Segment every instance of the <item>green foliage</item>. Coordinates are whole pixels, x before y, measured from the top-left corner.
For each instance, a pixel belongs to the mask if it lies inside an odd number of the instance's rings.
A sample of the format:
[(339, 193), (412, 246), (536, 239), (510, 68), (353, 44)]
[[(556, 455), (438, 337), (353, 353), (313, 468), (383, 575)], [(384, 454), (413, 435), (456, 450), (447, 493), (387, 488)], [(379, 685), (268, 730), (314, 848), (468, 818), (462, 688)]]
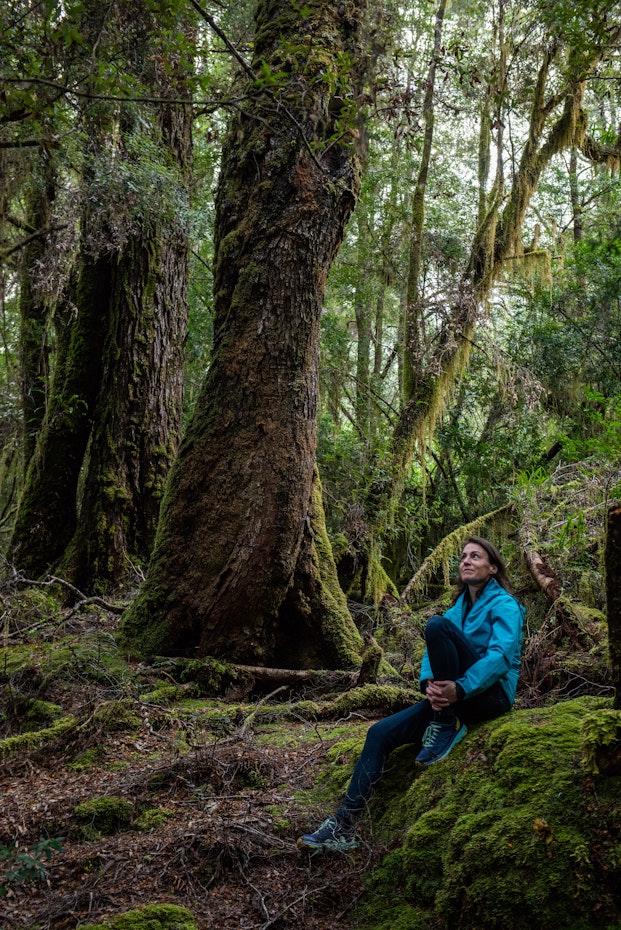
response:
[(35, 880), (45, 879), (48, 873), (45, 864), (52, 859), (54, 851), (63, 851), (63, 838), (41, 838), (38, 842), (23, 848), (14, 843), (8, 845), (0, 844), (0, 897), (5, 896), (9, 885), (14, 884), (20, 884)]

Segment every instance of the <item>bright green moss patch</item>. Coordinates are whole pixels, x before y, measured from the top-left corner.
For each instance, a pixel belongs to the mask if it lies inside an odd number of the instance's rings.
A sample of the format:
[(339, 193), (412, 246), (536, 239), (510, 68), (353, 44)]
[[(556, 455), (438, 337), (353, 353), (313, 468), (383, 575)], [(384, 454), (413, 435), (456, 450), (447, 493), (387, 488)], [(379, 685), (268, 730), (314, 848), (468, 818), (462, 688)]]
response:
[(110, 918), (103, 923), (84, 925), (81, 930), (197, 930), (197, 924), (191, 913), (185, 908), (169, 904), (159, 904), (157, 905), (148, 905)]
[(164, 809), (155, 808), (143, 811), (136, 819), (134, 823), (135, 828), (143, 832), (148, 832), (152, 830), (157, 829), (162, 826), (169, 819), (174, 816), (171, 812)]
[(115, 700), (106, 702), (99, 707), (93, 716), (93, 720), (100, 729), (108, 733), (119, 731), (133, 731), (139, 729), (142, 725), (142, 720), (133, 701), (129, 700)]
[(126, 664), (120, 657), (114, 640), (110, 636), (94, 633), (86, 637), (67, 637), (51, 642), (35, 641), (27, 645), (14, 645), (0, 649), (0, 665), (8, 675), (19, 671), (30, 670), (31, 675), (41, 682), (43, 688), (49, 681), (61, 679), (75, 680), (80, 679), (108, 684), (127, 680), (130, 673)]
[(402, 845), (373, 872), (359, 927), (375, 930), (414, 930), (432, 925), (437, 930), (458, 928), (484, 930), (528, 930), (549, 925), (561, 930), (608, 930), (621, 919), (619, 836), (621, 821), (621, 776), (594, 781), (582, 765), (584, 730), (593, 732), (593, 724), (582, 727), (586, 716), (608, 721), (609, 703), (596, 698), (582, 698), (544, 709), (520, 711), (472, 729), (466, 740), (448, 758), (424, 771), (412, 765), (410, 789), (386, 799), (380, 789), (379, 807), (385, 809), (378, 828), (389, 833), (400, 822), (405, 829)]
[(26, 702), (25, 711), (25, 717), (28, 727), (38, 723), (52, 721), (59, 719), (64, 714), (60, 705), (42, 700), (30, 699)]
[(88, 837), (93, 838), (97, 835), (111, 835), (126, 828), (131, 824), (133, 813), (133, 805), (128, 799), (113, 796), (94, 798), (80, 804), (74, 809), (74, 814), (85, 830)]
[(55, 739), (68, 731), (77, 727), (79, 723), (75, 717), (62, 717), (49, 727), (9, 737), (0, 742), (0, 755), (25, 750), (34, 750)]
[(94, 747), (85, 750), (76, 757), (73, 762), (68, 763), (67, 767), (71, 770), (77, 772), (84, 772), (93, 769), (97, 764), (101, 756), (101, 747)]
[(610, 708), (604, 708), (585, 716), (581, 723), (582, 751), (582, 763), (586, 770), (595, 774), (599, 773), (600, 765), (605, 769), (606, 748), (621, 741), (621, 711)]
[(181, 687), (173, 685), (162, 685), (162, 686), (140, 696), (143, 703), (167, 705), (173, 704), (181, 700), (187, 696), (187, 692)]

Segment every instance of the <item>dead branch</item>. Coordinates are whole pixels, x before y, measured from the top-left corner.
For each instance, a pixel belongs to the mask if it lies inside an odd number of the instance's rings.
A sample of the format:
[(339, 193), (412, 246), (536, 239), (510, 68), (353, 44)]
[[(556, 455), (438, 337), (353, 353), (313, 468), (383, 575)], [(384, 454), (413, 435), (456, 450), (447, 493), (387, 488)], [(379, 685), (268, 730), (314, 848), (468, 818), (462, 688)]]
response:
[(559, 598), (562, 588), (562, 582), (553, 570), (543, 558), (537, 549), (532, 546), (530, 529), (522, 524), (518, 532), (518, 536), (521, 544), (526, 564), (532, 576), (547, 598), (553, 602)]

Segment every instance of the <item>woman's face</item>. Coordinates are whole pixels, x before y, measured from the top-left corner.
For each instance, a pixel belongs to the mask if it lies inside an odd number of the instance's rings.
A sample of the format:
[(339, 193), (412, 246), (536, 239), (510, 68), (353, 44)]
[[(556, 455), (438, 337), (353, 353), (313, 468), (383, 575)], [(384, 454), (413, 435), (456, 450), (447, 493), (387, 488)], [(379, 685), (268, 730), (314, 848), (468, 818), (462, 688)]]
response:
[(465, 584), (479, 586), (485, 584), (490, 577), (496, 574), (498, 570), (497, 566), (491, 563), (488, 554), (483, 547), (473, 543), (467, 543), (462, 552), (459, 570), (460, 578)]

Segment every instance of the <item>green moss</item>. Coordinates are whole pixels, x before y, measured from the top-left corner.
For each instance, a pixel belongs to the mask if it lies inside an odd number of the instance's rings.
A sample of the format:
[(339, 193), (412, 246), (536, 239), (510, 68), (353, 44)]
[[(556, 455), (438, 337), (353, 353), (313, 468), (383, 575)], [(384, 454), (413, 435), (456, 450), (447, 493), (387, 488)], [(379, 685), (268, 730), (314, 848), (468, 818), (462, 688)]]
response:
[(38, 678), (42, 691), (51, 682), (55, 683), (62, 679), (74, 682), (77, 678), (100, 683), (123, 682), (129, 677), (129, 670), (119, 655), (113, 639), (105, 635), (92, 634), (87, 637), (67, 637), (51, 642), (34, 642), (28, 645), (15, 645), (0, 649), (0, 665), (8, 675), (19, 670), (30, 669), (33, 675)]
[(26, 702), (25, 713), (25, 717), (28, 724), (37, 723), (56, 720), (62, 716), (63, 711), (60, 705), (42, 700), (31, 699)]
[(152, 904), (107, 919), (104, 923), (83, 925), (81, 930), (197, 930), (197, 924), (191, 913), (185, 908), (169, 904)]
[(376, 555), (372, 555), (369, 560), (366, 587), (367, 595), (371, 598), (376, 609), (386, 594), (399, 598), (399, 594), (398, 590), (382, 565), (380, 560)]
[(34, 750), (55, 739), (78, 726), (78, 719), (69, 716), (58, 719), (52, 726), (10, 737), (0, 741), (0, 755), (25, 750)]
[(70, 770), (78, 772), (89, 771), (96, 765), (101, 753), (101, 749), (97, 747), (88, 749), (81, 753), (67, 766)]
[(597, 718), (608, 704), (600, 699), (582, 698), (542, 710), (520, 711), (472, 729), (466, 740), (448, 758), (424, 771), (413, 771), (408, 792), (382, 799), (386, 808), (377, 829), (392, 833), (399, 822), (405, 832), (401, 847), (370, 876), (369, 893), (358, 926), (378, 930), (432, 926), (438, 929), (465, 928), (526, 930), (547, 925), (566, 930), (606, 930), (619, 920), (617, 892), (621, 871), (613, 824), (621, 822), (621, 777), (612, 777), (592, 785), (582, 766), (584, 732), (593, 733), (593, 725), (582, 726), (587, 713)]
[(322, 487), (317, 469), (315, 469), (311, 507), (311, 520), (314, 532), (314, 555), (316, 570), (320, 580), (322, 631), (326, 645), (333, 658), (333, 668), (355, 668), (360, 666), (363, 641), (348, 610), (346, 598), (339, 584), (336, 566), (325, 522), (322, 498)]
[(291, 822), (285, 814), (282, 808), (278, 805), (267, 805), (264, 809), (267, 814), (271, 817), (273, 830), (276, 834), (281, 833), (287, 833), (291, 830), (292, 826)]
[(585, 716), (581, 724), (581, 733), (582, 763), (586, 771), (596, 774), (600, 771), (601, 750), (612, 745), (618, 744), (621, 738), (621, 710), (616, 710), (612, 708), (601, 708)]
[(396, 686), (367, 684), (344, 693), (330, 703), (331, 715), (344, 716), (354, 711), (366, 708), (371, 708), (388, 713), (392, 713), (405, 708), (421, 697), (418, 691), (404, 689)]
[(79, 823), (83, 826), (87, 836), (93, 838), (97, 835), (111, 835), (129, 826), (132, 820), (133, 812), (133, 805), (129, 800), (111, 795), (103, 797), (91, 799), (80, 804), (74, 809), (74, 814)]
[(162, 685), (162, 686), (140, 696), (143, 703), (166, 705), (173, 704), (183, 699), (188, 694), (184, 689), (174, 685)]
[(157, 808), (143, 811), (135, 821), (134, 827), (142, 832), (147, 832), (159, 828), (170, 818), (174, 815), (169, 811)]
[(106, 702), (98, 707), (93, 716), (94, 723), (106, 732), (138, 730), (142, 725), (142, 720), (135, 708), (134, 702), (127, 700), (117, 700)]

